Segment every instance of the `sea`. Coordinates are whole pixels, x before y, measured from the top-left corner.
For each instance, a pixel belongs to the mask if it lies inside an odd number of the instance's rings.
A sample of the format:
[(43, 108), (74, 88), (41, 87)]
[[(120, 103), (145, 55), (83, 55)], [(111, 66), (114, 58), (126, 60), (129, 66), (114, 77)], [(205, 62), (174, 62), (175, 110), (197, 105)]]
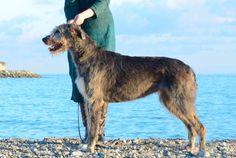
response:
[[(71, 92), (71, 80), (67, 74), (59, 75), (52, 75), (46, 74), (39, 78), (8, 78), (0, 79), (0, 138), (14, 138), (37, 139), (42, 139), (46, 137), (57, 137), (78, 138), (78, 109), (77, 104), (70, 100)], [(105, 127), (106, 139), (111, 139), (156, 138), (180, 138), (187, 139), (187, 131), (183, 123), (174, 116), (168, 112), (160, 102), (157, 93), (144, 98), (132, 101), (120, 103), (110, 103)], [(196, 105), (197, 113), (200, 119), (207, 129), (207, 141), (229, 139), (236, 139), (236, 75), (197, 75), (198, 87)], [(80, 128), (83, 136), (84, 130), (80, 117)]]

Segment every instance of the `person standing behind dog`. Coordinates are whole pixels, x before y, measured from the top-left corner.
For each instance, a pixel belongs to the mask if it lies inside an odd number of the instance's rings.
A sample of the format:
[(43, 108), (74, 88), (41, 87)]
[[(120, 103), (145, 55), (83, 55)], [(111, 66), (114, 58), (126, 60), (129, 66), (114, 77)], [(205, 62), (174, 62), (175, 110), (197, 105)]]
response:
[[(65, 0), (64, 10), (66, 18), (68, 23), (74, 23), (81, 26), (84, 31), (95, 41), (97, 45), (109, 51), (115, 51), (115, 38), (114, 23), (112, 14), (109, 8), (110, 0)], [(76, 75), (76, 69), (72, 60), (70, 53), (68, 53), (69, 72), (72, 82), (72, 95), (71, 100), (78, 103), (81, 109), (83, 124), (86, 129), (86, 118), (83, 99), (81, 94), (79, 92), (75, 83)], [(101, 119), (101, 125), (99, 133), (99, 140), (102, 141), (104, 140), (104, 131), (105, 121), (107, 110), (107, 105), (104, 105), (103, 113)]]

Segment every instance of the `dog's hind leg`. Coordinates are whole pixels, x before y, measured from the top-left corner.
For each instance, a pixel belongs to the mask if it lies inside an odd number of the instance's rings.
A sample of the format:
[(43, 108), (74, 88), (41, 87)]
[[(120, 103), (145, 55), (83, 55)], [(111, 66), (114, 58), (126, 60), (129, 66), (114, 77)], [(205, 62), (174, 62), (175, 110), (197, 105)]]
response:
[(195, 113), (189, 113), (191, 114), (187, 114), (186, 116), (191, 124), (192, 124), (199, 137), (199, 154), (203, 154), (205, 153), (206, 145), (206, 129), (202, 123), (200, 121)]
[(185, 88), (175, 87), (176, 88), (162, 90), (160, 93), (161, 98), (167, 108), (170, 111), (183, 121), (187, 127), (189, 131), (190, 141), (189, 146), (193, 148), (194, 144), (195, 130), (198, 135), (200, 139), (199, 140), (199, 152), (200, 154), (205, 152), (206, 145), (206, 129), (203, 125), (199, 120), (196, 114), (194, 102), (195, 102), (195, 93), (192, 89), (188, 89), (187, 85)]
[(176, 104), (178, 104), (176, 100), (171, 96), (170, 91), (166, 90), (161, 90), (160, 93), (160, 99), (168, 110), (183, 122), (188, 130), (188, 136), (189, 142), (188, 146), (190, 151), (193, 151), (195, 144), (196, 131), (195, 130), (193, 126), (188, 120), (183, 113), (183, 111), (181, 107)]
[(193, 127), (188, 121), (187, 123), (185, 123), (186, 128), (187, 126), (188, 132), (188, 136), (189, 142), (188, 146), (190, 151), (193, 151), (195, 146), (195, 142), (196, 132)]

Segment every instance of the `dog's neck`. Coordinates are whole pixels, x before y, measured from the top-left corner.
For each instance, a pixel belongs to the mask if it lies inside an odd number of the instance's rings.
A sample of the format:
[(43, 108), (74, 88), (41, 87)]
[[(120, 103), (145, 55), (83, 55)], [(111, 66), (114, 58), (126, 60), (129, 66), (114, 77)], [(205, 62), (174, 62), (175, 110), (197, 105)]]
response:
[(86, 34), (86, 38), (85, 39), (81, 41), (81, 39), (76, 39), (75, 42), (74, 47), (73, 47), (69, 50), (73, 53), (74, 59), (76, 62), (76, 64), (82, 64), (91, 58), (95, 57), (101, 48), (97, 46), (95, 42), (88, 36)]

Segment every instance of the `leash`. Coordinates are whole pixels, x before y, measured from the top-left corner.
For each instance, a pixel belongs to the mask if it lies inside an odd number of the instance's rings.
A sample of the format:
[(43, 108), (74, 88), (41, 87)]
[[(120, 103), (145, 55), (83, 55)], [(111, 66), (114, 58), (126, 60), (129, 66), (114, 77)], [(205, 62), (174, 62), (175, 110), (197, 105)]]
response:
[(80, 139), (83, 144), (85, 144), (84, 138), (83, 140), (82, 138), (80, 128), (80, 124), (79, 117), (80, 115), (79, 114), (81, 110), (80, 107), (79, 103), (78, 105), (78, 111), (77, 109), (78, 116), (78, 120), (77, 118), (78, 124), (78, 131)]

